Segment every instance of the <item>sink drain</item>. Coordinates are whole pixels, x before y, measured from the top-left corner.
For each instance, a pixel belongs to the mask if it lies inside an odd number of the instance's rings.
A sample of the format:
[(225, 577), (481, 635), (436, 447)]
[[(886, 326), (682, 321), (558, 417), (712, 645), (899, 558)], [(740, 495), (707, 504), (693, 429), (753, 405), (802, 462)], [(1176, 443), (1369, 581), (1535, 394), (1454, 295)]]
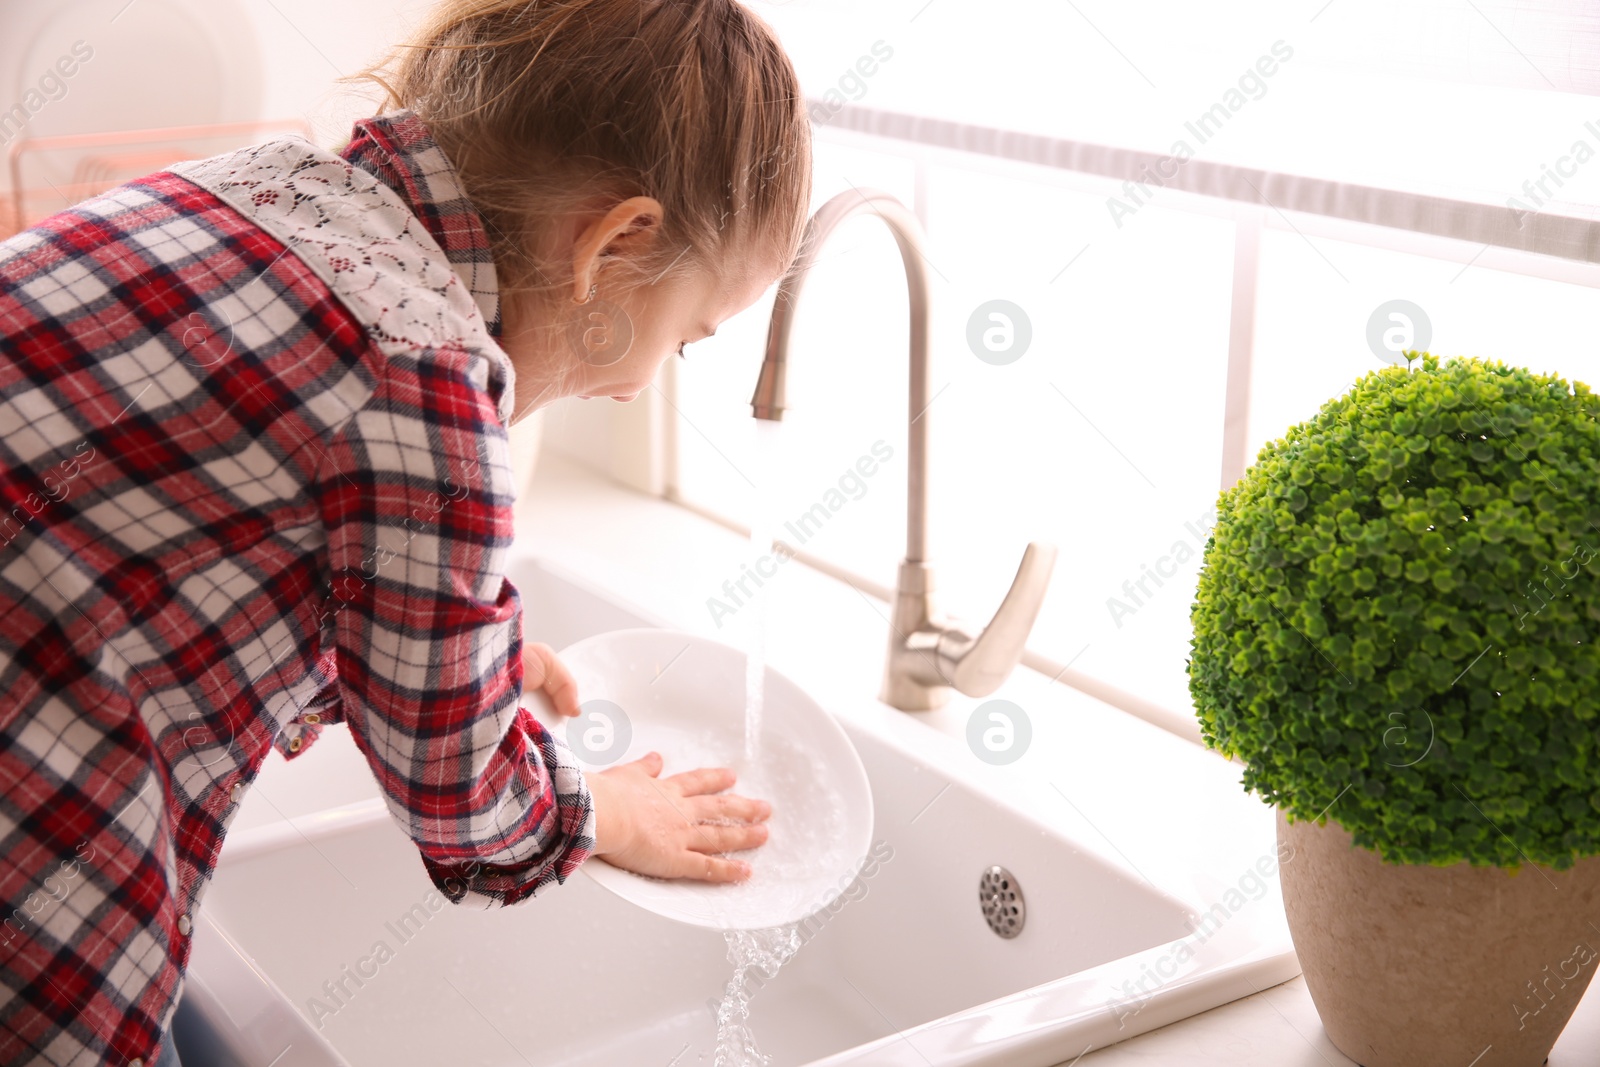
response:
[(1014, 875), (1003, 867), (996, 865), (988, 868), (980, 878), (979, 895), (983, 915), (991, 930), (1000, 937), (1008, 939), (1017, 937), (1022, 930), (1025, 920), (1025, 907), (1021, 889)]

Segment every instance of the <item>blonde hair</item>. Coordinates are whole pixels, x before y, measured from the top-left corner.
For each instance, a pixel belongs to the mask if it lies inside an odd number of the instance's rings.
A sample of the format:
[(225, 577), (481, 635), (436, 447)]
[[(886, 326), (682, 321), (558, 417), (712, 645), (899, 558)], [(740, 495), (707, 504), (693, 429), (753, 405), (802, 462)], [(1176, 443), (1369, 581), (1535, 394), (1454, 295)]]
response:
[(607, 268), (604, 284), (634, 285), (684, 268), (708, 268), (737, 255), (772, 255), (779, 270), (791, 264), (805, 226), (811, 183), (810, 125), (797, 75), (770, 27), (735, 0), (444, 0), (411, 39), (362, 76), (388, 91), (384, 107), (414, 110), (458, 170), (468, 195), (484, 219), (503, 292), (558, 289), (571, 283), (570, 265), (542, 261), (539, 250), (550, 219), (598, 197), (614, 203), (640, 194), (663, 204), (662, 232), (648, 255), (631, 260), (633, 278)]

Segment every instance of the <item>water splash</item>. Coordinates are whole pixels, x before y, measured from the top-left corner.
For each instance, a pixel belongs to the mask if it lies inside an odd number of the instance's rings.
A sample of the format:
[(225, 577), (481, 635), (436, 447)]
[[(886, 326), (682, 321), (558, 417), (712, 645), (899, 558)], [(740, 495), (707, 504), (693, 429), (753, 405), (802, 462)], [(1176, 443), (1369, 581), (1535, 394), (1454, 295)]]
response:
[(802, 944), (798, 923), (765, 929), (725, 931), (729, 959), (735, 970), (717, 1010), (718, 1031), (714, 1067), (770, 1067), (772, 1059), (760, 1051), (747, 1024), (750, 998), (756, 990), (747, 988), (753, 971), (761, 982), (775, 978), (781, 966), (797, 953)]

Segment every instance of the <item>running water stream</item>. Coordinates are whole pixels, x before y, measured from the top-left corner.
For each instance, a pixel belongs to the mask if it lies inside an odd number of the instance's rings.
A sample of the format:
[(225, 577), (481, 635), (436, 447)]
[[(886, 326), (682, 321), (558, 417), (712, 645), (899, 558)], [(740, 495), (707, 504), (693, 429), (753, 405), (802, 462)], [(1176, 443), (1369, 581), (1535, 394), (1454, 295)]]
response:
[[(744, 755), (747, 768), (760, 766), (768, 593), (760, 569), (763, 558), (771, 554), (773, 541), (773, 514), (777, 500), (778, 422), (755, 420), (755, 484), (751, 513), (751, 574), (757, 589), (749, 607), (749, 625), (746, 631), (747, 655)], [(729, 961), (735, 968), (717, 1011), (717, 1040), (714, 1067), (768, 1067), (771, 1058), (761, 1053), (747, 1024), (752, 989), (746, 987), (752, 969), (763, 979), (771, 979), (801, 946), (797, 923), (768, 929), (725, 931)]]
[(744, 756), (748, 765), (755, 766), (759, 762), (761, 721), (764, 700), (765, 646), (768, 594), (760, 568), (763, 558), (771, 555), (774, 537), (773, 514), (777, 500), (779, 446), (777, 440), (779, 423), (767, 420), (755, 420), (754, 476), (755, 480), (751, 513), (751, 559), (749, 570), (756, 590), (749, 607), (749, 625), (747, 631), (746, 711)]

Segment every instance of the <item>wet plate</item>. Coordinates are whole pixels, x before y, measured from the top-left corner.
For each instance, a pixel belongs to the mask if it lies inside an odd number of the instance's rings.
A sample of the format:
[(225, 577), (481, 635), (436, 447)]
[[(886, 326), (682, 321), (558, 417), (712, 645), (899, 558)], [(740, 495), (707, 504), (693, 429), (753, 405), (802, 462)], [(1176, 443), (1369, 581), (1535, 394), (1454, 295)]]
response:
[(643, 908), (681, 922), (721, 929), (757, 929), (795, 923), (825, 906), (847, 888), (870, 849), (873, 820), (871, 789), (860, 757), (836, 720), (787, 677), (767, 667), (755, 760), (746, 759), (745, 740), (747, 660), (743, 650), (694, 634), (653, 628), (611, 631), (580, 640), (558, 653), (576, 679), (582, 710), (574, 720), (556, 716), (536, 699), (525, 703), (555, 735), (568, 743), (586, 771), (602, 770), (656, 751), (663, 756), (662, 778), (699, 767), (729, 766), (738, 776), (730, 792), (771, 801), (770, 838), (758, 848), (728, 854), (751, 864), (752, 874), (744, 883), (716, 885), (682, 879), (664, 880), (635, 875), (593, 857), (580, 868), (604, 887)]

